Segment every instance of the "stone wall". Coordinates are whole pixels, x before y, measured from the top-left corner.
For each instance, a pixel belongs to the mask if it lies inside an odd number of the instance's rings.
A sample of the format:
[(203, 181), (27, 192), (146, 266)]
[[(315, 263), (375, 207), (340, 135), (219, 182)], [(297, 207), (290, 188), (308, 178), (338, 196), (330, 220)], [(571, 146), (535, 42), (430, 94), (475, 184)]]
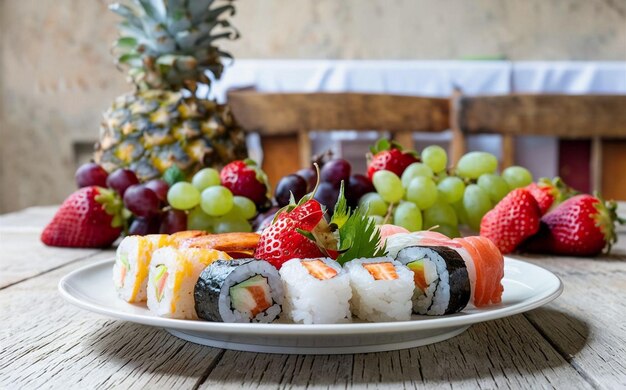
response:
[[(243, 34), (240, 41), (227, 44), (227, 48), (238, 58), (332, 58), (355, 59), (459, 59), (473, 57), (495, 57), (516, 60), (626, 60), (626, 2), (622, 0), (472, 0), (240, 0), (234, 22)], [(74, 189), (73, 179), (76, 151), (96, 139), (101, 113), (116, 96), (128, 90), (122, 74), (113, 67), (109, 47), (115, 36), (115, 16), (107, 11), (107, 0), (0, 0), (0, 213), (32, 205), (58, 203)]]

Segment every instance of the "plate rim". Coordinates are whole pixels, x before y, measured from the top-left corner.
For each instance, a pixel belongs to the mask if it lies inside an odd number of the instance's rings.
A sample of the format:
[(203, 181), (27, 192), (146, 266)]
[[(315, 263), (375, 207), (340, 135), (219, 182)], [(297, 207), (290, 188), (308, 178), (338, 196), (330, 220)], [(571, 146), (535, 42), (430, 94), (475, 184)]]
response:
[(112, 267), (115, 257), (105, 259), (85, 265), (68, 273), (60, 279), (57, 287), (60, 294), (66, 301), (82, 309), (109, 317), (146, 325), (166, 328), (210, 333), (259, 335), (280, 335), (284, 337), (314, 335), (326, 335), (392, 333), (465, 326), (515, 315), (540, 307), (556, 299), (563, 291), (563, 283), (557, 275), (543, 267), (531, 263), (505, 256), (505, 263), (527, 267), (534, 267), (554, 279), (555, 283), (553, 287), (531, 298), (530, 303), (526, 301), (498, 309), (464, 315), (455, 315), (417, 320), (390, 322), (354, 323), (334, 324), (294, 324), (272, 323), (268, 324), (228, 323), (193, 320), (173, 319), (125, 312), (120, 310), (85, 301), (74, 295), (69, 281), (81, 274), (103, 266), (109, 263)]

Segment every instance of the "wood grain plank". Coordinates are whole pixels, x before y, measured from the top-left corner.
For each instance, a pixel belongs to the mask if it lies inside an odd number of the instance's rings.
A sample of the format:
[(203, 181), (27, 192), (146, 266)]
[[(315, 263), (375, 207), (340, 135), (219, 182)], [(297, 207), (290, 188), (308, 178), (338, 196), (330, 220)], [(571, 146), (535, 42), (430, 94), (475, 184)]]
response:
[[(621, 246), (615, 254), (605, 259), (599, 258), (594, 260), (560, 257), (525, 259), (550, 270), (560, 277), (564, 284), (564, 293), (548, 307), (529, 312), (525, 315), (533, 324), (570, 363), (576, 369), (588, 378), (595, 387), (609, 389), (626, 387), (626, 344), (626, 315), (626, 256), (621, 255)], [(576, 346), (585, 345), (581, 350)], [(625, 242), (622, 236), (621, 245)]]
[(0, 291), (0, 305), (4, 318), (0, 333), (0, 388), (39, 388), (52, 387), (75, 388), (192, 388), (205, 376), (213, 361), (221, 355), (221, 350), (195, 345), (178, 339), (161, 329), (109, 319), (80, 309), (65, 302), (57, 292), (57, 283), (62, 276), (74, 269), (99, 259), (110, 257), (113, 252), (104, 252), (88, 260), (84, 260)]
[(535, 95), (464, 96), (460, 98), (459, 113), (460, 128), (467, 133), (490, 133), (520, 135), (535, 135), (556, 136), (569, 139), (599, 137), (624, 139), (626, 135), (626, 95), (556, 95), (543, 94)]
[(24, 209), (16, 212), (0, 215), (0, 239), (3, 233), (8, 232), (41, 232), (46, 224), (51, 220), (58, 207), (59, 206), (38, 206)]
[(0, 266), (2, 270), (0, 274), (0, 289), (72, 262), (92, 256), (100, 251), (100, 249), (76, 249), (47, 247), (39, 239), (40, 233), (26, 232), (14, 232), (2, 231), (0, 234)]
[(431, 388), (435, 387), (458, 388), (542, 388), (551, 387), (574, 388), (591, 388), (584, 380), (550, 345), (522, 315), (476, 325), (463, 334), (448, 341), (423, 347), (391, 352), (349, 355), (322, 355), (318, 356), (274, 355), (227, 351), (200, 388), (207, 389), (220, 387), (226, 389), (268, 387), (324, 388), (329, 387), (390, 387)]
[(262, 136), (295, 134), (298, 129), (330, 131), (337, 130), (386, 130), (390, 132), (412, 131), (439, 132), (449, 128), (449, 99), (437, 98), (395, 95), (355, 93), (263, 93), (251, 91), (230, 91), (228, 95), (228, 101), (238, 122), (248, 131), (258, 131)]

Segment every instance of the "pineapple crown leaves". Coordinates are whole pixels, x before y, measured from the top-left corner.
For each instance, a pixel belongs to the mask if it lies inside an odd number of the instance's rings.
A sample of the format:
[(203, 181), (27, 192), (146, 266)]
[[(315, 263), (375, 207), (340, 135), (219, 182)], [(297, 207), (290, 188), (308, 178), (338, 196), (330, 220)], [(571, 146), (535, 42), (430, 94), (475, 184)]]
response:
[(210, 80), (206, 73), (210, 72), (219, 80), (223, 69), (222, 58), (232, 60), (232, 56), (215, 46), (215, 42), (221, 39), (238, 39), (239, 33), (226, 18), (235, 14), (235, 9), (231, 0), (217, 0), (224, 5), (213, 6), (214, 0), (127, 0), (109, 6), (112, 11), (124, 19), (119, 25), (120, 37), (114, 44), (118, 65), (129, 68), (128, 73), (131, 80), (140, 90), (154, 89), (189, 90), (194, 93), (198, 83), (210, 84)]

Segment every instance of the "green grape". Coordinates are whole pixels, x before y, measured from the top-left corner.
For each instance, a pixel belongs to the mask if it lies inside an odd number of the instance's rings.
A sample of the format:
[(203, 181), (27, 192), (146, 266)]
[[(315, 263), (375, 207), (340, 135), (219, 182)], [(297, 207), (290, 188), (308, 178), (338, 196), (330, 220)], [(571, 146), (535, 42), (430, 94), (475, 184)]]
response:
[(400, 201), (404, 195), (404, 189), (401, 180), (397, 175), (390, 171), (384, 170), (380, 170), (375, 173), (373, 177), (373, 185), (384, 201), (394, 204)]
[(448, 203), (454, 203), (462, 199), (465, 190), (465, 186), (464, 182), (460, 178), (453, 176), (449, 176), (440, 181), (437, 186), (438, 189)]
[(368, 216), (385, 216), (387, 213), (389, 205), (385, 202), (379, 194), (375, 192), (364, 194), (359, 201), (359, 207), (367, 211)]
[(422, 161), (427, 165), (435, 172), (440, 172), (446, 169), (447, 163), (447, 154), (445, 150), (441, 147), (437, 145), (432, 145), (427, 147), (422, 151), (421, 156)]
[(212, 231), (214, 220), (214, 218), (206, 214), (200, 207), (196, 207), (190, 211), (187, 217), (187, 230), (197, 230)]
[(496, 157), (492, 154), (485, 152), (469, 152), (461, 157), (461, 158), (457, 164), (456, 173), (463, 178), (476, 179), (481, 175), (487, 173), (493, 173), (497, 170), (498, 162)]
[(526, 168), (519, 166), (512, 166), (505, 169), (502, 173), (502, 177), (508, 184), (511, 190), (512, 189), (524, 187), (532, 183), (533, 179), (532, 175)]
[(211, 186), (202, 191), (200, 206), (204, 212), (211, 216), (222, 216), (228, 213), (233, 207), (234, 203), (232, 193), (226, 187), (220, 186)]
[(167, 202), (174, 208), (180, 210), (187, 210), (194, 207), (200, 203), (200, 192), (191, 184), (187, 182), (178, 182), (169, 188), (167, 195)]
[(230, 213), (222, 217), (217, 218), (214, 225), (214, 232), (217, 233), (245, 232), (252, 232), (252, 226), (248, 221), (233, 213)]
[(441, 224), (436, 228), (432, 229), (432, 230), (443, 234), (450, 238), (461, 237), (461, 235), (457, 225), (453, 225), (453, 226), (449, 225)]
[(374, 222), (377, 225), (382, 225), (384, 222), (384, 217), (379, 215), (371, 215), (370, 217), (369, 215), (370, 220)]
[(241, 196), (234, 196), (233, 199), (234, 204), (233, 209), (244, 219), (248, 220), (254, 217), (257, 213), (256, 207), (255, 203), (251, 200), (245, 197)]
[(483, 216), (493, 207), (488, 194), (482, 188), (475, 184), (467, 186), (463, 199), (463, 205), (467, 215), (467, 222), (469, 227), (477, 231), (480, 229), (480, 223)]
[(422, 176), (431, 178), (435, 175), (432, 170), (429, 166), (422, 163), (417, 162), (411, 164), (406, 168), (401, 177), (401, 180), (404, 188), (408, 187), (412, 179)]
[(458, 218), (459, 224), (468, 225), (468, 222), (467, 213), (464, 208), (462, 199), (452, 204), (451, 205), (455, 212)]
[(220, 185), (220, 178), (219, 173), (216, 169), (212, 168), (204, 168), (199, 171), (193, 176), (192, 180), (192, 184), (200, 191), (202, 191), (206, 188), (213, 186)]
[(506, 181), (501, 177), (495, 174), (483, 174), (478, 178), (477, 185), (483, 189), (488, 195), (493, 204), (497, 203), (509, 193), (509, 187)]
[(422, 215), (420, 209), (414, 204), (410, 202), (402, 202), (394, 209), (394, 224), (405, 228), (410, 231), (417, 231), (422, 229)]
[(438, 195), (437, 186), (431, 178), (421, 176), (413, 179), (408, 187), (406, 196), (409, 201), (414, 203), (420, 210), (424, 210), (431, 206), (436, 202)]
[(454, 226), (458, 225), (458, 219), (456, 214), (454, 210), (451, 205), (442, 199), (438, 199), (433, 205), (424, 211), (424, 228), (429, 228), (438, 225), (449, 225)]

